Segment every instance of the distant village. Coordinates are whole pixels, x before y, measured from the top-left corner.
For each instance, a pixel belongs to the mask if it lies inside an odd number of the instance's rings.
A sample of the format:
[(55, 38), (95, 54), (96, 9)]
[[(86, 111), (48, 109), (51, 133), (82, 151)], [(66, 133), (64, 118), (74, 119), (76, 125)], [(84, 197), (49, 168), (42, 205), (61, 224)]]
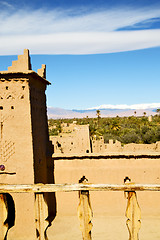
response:
[[(63, 154), (61, 155), (69, 154), (73, 155), (74, 154), (80, 154), (97, 153), (102, 154), (118, 152), (124, 153), (131, 152), (135, 152), (140, 153), (160, 151), (160, 141), (155, 142), (157, 143), (148, 144), (144, 144), (130, 143), (123, 145), (122, 145), (120, 141), (111, 139), (109, 139), (108, 143), (105, 143), (103, 136), (95, 136), (97, 135), (90, 136), (89, 128), (89, 124), (83, 125), (78, 125), (76, 120), (71, 123), (61, 123), (61, 132), (57, 134), (59, 135), (54, 136), (50, 136), (50, 140), (51, 140), (54, 147), (54, 154)], [(50, 130), (56, 128), (56, 125), (52, 126), (49, 126)], [(152, 117), (150, 115), (148, 118), (148, 122), (152, 121)]]

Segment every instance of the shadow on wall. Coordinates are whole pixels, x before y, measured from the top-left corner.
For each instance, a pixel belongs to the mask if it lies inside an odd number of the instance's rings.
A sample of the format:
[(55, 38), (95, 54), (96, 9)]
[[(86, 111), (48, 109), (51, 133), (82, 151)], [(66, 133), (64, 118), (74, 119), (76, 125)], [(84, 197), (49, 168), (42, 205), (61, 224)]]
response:
[(15, 205), (12, 196), (10, 194), (6, 193), (7, 194), (0, 194), (0, 216), (1, 224), (3, 224), (3, 229), (1, 225), (0, 239), (8, 240), (7, 239), (7, 237), (9, 229), (13, 227), (15, 224)]
[[(44, 198), (47, 203), (48, 207), (48, 217), (45, 219), (47, 220), (49, 224), (48, 227), (51, 226), (51, 222), (55, 219), (57, 211), (57, 209), (56, 198), (55, 193), (44, 193)], [(49, 147), (47, 153), (47, 184), (53, 184), (55, 183), (54, 170), (54, 159), (52, 157), (53, 151), (51, 150), (54, 150), (53, 147), (52, 143), (49, 140)]]

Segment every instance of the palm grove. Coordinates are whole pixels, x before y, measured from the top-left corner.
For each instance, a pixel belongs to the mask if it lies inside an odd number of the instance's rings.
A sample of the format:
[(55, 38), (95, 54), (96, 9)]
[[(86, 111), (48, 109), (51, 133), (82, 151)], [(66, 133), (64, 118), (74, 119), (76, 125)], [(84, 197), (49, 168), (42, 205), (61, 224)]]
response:
[[(132, 116), (128, 117), (124, 117), (102, 118), (100, 116), (100, 110), (97, 110), (97, 117), (95, 118), (88, 118), (88, 117), (81, 119), (74, 119), (74, 121), (76, 121), (78, 125), (80, 125), (89, 124), (90, 136), (95, 136), (98, 138), (103, 135), (105, 143), (108, 143), (109, 139), (117, 140), (121, 142), (122, 144), (133, 143), (143, 143), (147, 144), (154, 143), (157, 141), (160, 141), (160, 114), (159, 116), (160, 109), (157, 109), (157, 113), (159, 113), (152, 117), (152, 122), (151, 120), (150, 122), (144, 111), (144, 116), (140, 117), (136, 117), (136, 113)], [(55, 120), (53, 119), (49, 119), (49, 134), (52, 135), (58, 135), (61, 131), (61, 123), (63, 122), (68, 123), (72, 123), (73, 119), (59, 119)], [(51, 126), (55, 126), (54, 128)]]

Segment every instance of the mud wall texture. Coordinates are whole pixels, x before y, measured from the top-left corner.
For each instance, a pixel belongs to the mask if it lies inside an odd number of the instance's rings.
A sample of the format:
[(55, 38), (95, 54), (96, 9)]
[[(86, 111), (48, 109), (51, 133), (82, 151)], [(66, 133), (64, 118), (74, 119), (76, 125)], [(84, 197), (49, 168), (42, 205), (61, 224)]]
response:
[[(49, 140), (47, 119), (46, 106), (46, 97), (45, 93), (46, 87), (49, 83), (45, 78), (45, 65), (42, 65), (42, 69), (37, 70), (39, 74), (31, 70), (31, 66), (29, 54), (29, 50), (25, 49), (23, 55), (19, 55), (17, 60), (12, 62), (12, 66), (8, 67), (8, 71), (1, 71), (0, 74), (0, 152), (1, 160), (0, 165), (4, 166), (3, 171), (0, 171), (0, 180), (1, 184), (23, 184), (46, 183), (54, 183), (52, 153), (52, 146)], [(7, 238), (4, 239), (28, 240), (36, 238), (35, 213), (35, 194), (29, 193), (15, 193), (9, 195), (12, 200), (12, 214), (8, 214), (8, 210), (11, 206), (9, 200), (7, 203), (9, 207), (6, 208), (4, 216), (2, 211), (0, 211), (0, 217), (4, 224), (10, 228), (8, 232), (6, 229)], [(44, 198), (43, 202), (45, 206), (44, 221), (49, 215), (51, 220), (47, 220), (47, 224), (54, 219), (55, 198), (53, 194), (44, 194)], [(15, 215), (12, 226), (9, 226), (10, 216)], [(52, 201), (52, 214), (50, 210), (50, 201)], [(4, 206), (0, 204), (0, 208), (5, 209)]]
[(92, 142), (92, 151), (93, 153), (97, 153), (120, 152), (126, 153), (131, 151), (134, 152), (141, 152), (142, 154), (146, 152), (156, 152), (160, 151), (160, 142), (158, 142), (151, 144), (139, 144), (133, 143), (125, 144), (123, 147), (121, 143), (122, 142), (120, 142), (116, 140), (115, 142), (111, 139), (110, 138), (109, 143), (104, 143), (104, 139), (101, 135), (100, 139), (96, 139), (92, 138), (91, 144)]
[[(140, 158), (130, 157), (129, 159), (121, 156), (120, 158), (116, 157), (107, 159), (102, 157), (96, 158), (94, 156), (91, 158), (86, 158), (84, 157), (80, 159), (72, 158), (68, 157), (68, 159), (55, 160), (55, 183), (78, 183), (78, 181), (84, 174), (88, 179), (90, 183), (95, 183), (122, 184), (125, 177), (127, 176), (131, 178), (132, 182), (144, 184), (155, 183), (160, 184), (160, 160), (159, 156), (152, 158), (145, 156), (144, 158), (138, 157)], [(125, 212), (126, 204), (127, 200), (124, 196), (124, 192), (91, 192), (91, 200), (93, 211), (95, 215), (108, 216), (124, 216)], [(72, 193), (56, 193), (58, 207), (57, 212), (57, 216), (76, 216), (77, 212), (78, 200), (78, 192)], [(138, 198), (139, 203), (142, 211), (142, 215), (160, 215), (160, 192), (137, 192)]]
[(72, 154), (72, 155), (76, 153), (82, 154), (91, 152), (90, 142), (89, 131), (89, 126), (87, 125), (82, 125), (70, 124), (68, 127), (66, 126), (62, 128), (63, 130), (64, 131), (57, 136), (50, 136), (50, 140), (51, 140), (54, 146), (54, 153), (57, 154)]

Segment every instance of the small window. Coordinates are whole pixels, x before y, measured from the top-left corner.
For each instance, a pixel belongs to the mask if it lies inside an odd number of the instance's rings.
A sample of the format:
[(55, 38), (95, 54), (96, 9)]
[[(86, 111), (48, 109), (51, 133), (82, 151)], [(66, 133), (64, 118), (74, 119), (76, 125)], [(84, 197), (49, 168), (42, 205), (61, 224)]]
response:
[(21, 99), (24, 99), (24, 95), (23, 96), (22, 94)]
[(6, 90), (8, 90), (8, 86), (6, 86)]
[(14, 109), (14, 106), (11, 106), (11, 109)]
[(9, 99), (13, 97), (10, 95), (6, 98)]
[(25, 88), (25, 86), (22, 86), (23, 91)]
[(3, 110), (3, 106), (0, 106), (0, 110)]

